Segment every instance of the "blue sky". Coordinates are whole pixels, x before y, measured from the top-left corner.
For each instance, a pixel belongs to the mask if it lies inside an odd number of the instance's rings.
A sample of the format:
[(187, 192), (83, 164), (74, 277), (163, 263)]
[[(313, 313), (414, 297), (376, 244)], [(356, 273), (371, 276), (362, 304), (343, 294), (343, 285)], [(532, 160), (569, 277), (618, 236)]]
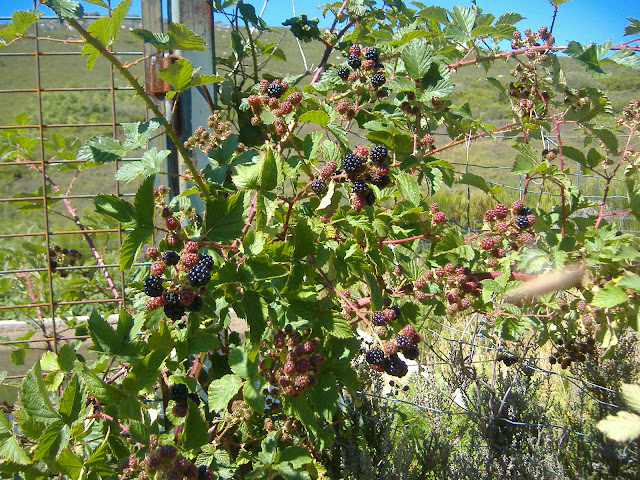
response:
[[(566, 44), (570, 39), (585, 43), (593, 42), (600, 43), (612, 38), (614, 44), (629, 40), (632, 37), (623, 37), (624, 27), (628, 24), (627, 17), (640, 18), (640, 0), (570, 0), (560, 6), (554, 32), (557, 45)], [(553, 12), (553, 8), (548, 0), (532, 0), (507, 2), (503, 0), (477, 0), (477, 4), (487, 13), (492, 13), (497, 16), (507, 11), (516, 11), (527, 18), (516, 25), (520, 29), (529, 28), (536, 29), (543, 25), (550, 25)], [(279, 25), (293, 14), (292, 0), (267, 0), (267, 5), (263, 17), (269, 25)], [(317, 5), (324, 2), (315, 0), (293, 0), (296, 14), (306, 13), (310, 17), (319, 17), (321, 21), (320, 26), (328, 26), (333, 18), (323, 19)], [(32, 8), (33, 0), (0, 0), (0, 16), (9, 16), (15, 10)], [(470, 1), (458, 0), (439, 0), (435, 1), (421, 0), (425, 4), (436, 4), (449, 9), (454, 5), (470, 5)], [(262, 9), (265, 0), (245, 0), (245, 2), (253, 4), (258, 12)], [(135, 0), (131, 12), (140, 13), (139, 0)], [(85, 3), (86, 10), (99, 10), (94, 5)], [(112, 0), (112, 4), (117, 4), (119, 0)]]

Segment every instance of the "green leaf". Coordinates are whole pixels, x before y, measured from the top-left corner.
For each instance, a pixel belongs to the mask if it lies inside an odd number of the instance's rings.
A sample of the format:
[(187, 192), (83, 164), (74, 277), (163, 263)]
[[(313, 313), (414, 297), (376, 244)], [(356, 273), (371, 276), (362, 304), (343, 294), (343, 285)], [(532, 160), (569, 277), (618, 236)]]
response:
[(38, 422), (49, 424), (54, 421), (59, 419), (59, 416), (55, 410), (49, 398), (45, 387), (39, 362), (36, 362), (33, 368), (27, 372), (26, 376), (22, 383), (19, 397), (25, 413), (32, 419)]
[(519, 175), (531, 172), (535, 167), (533, 163), (529, 158), (524, 155), (519, 154), (515, 157), (511, 172), (512, 173)]
[(33, 459), (37, 461), (47, 458), (50, 459), (56, 459), (67, 446), (69, 442), (70, 434), (70, 427), (60, 420), (56, 420), (48, 425), (39, 439), (33, 454)]
[(299, 259), (303, 259), (308, 255), (314, 253), (316, 248), (315, 240), (315, 236), (308, 223), (305, 218), (300, 218), (294, 230), (294, 252), (293, 257)]
[(78, 379), (78, 375), (74, 375), (61, 396), (59, 408), (59, 412), (64, 418), (67, 424), (70, 425), (77, 420), (84, 406), (86, 400), (86, 396), (84, 387)]
[(206, 213), (204, 221), (204, 228), (207, 239), (213, 241), (224, 241), (234, 239), (241, 235), (244, 224), (244, 216), (243, 193), (237, 193), (230, 197), (219, 197), (212, 200), (208, 200), (206, 204)]
[(126, 225), (135, 225), (136, 214), (134, 206), (125, 200), (114, 195), (110, 195), (98, 194), (93, 200), (97, 212), (103, 215), (108, 216)]
[(123, 242), (119, 250), (119, 264), (122, 271), (129, 269), (133, 264), (139, 253), (140, 249), (145, 242), (154, 234), (154, 227), (137, 227), (129, 233)]
[(369, 289), (371, 303), (373, 310), (382, 310), (382, 292), (379, 284), (376, 278), (373, 274), (367, 272), (365, 275), (365, 280)]
[(132, 369), (122, 383), (124, 388), (134, 395), (142, 390), (152, 386), (157, 380), (162, 364), (173, 348), (174, 344), (167, 326), (163, 323), (160, 329), (154, 333), (149, 340), (149, 344), (152, 351), (137, 363), (133, 365)]
[(471, 32), (475, 23), (476, 13), (473, 9), (465, 6), (462, 7), (458, 6), (453, 6), (453, 9), (451, 13), (452, 18), (455, 24), (463, 31), (467, 33)]
[(232, 349), (229, 355), (229, 365), (233, 373), (244, 379), (250, 378), (256, 371), (255, 365), (253, 365), (248, 356), (248, 354), (245, 348), (237, 347)]
[(186, 450), (196, 452), (209, 441), (208, 426), (199, 409), (193, 402), (188, 402), (188, 412), (186, 417), (183, 431), (181, 435)]
[(636, 412), (640, 414), (640, 385), (636, 384), (623, 384), (621, 388), (621, 392), (625, 402), (627, 406)]
[(162, 125), (157, 119), (152, 119), (146, 122), (135, 122), (123, 124), (123, 129), (126, 139), (124, 143), (124, 148), (129, 151), (145, 148), (148, 142), (156, 135), (156, 130)]
[(609, 283), (597, 292), (594, 296), (591, 303), (595, 306), (607, 308), (613, 307), (622, 303), (626, 302), (628, 298), (625, 290)]
[(492, 188), (488, 184), (485, 179), (475, 174), (471, 173), (464, 173), (455, 183), (470, 185), (480, 189), (485, 192), (490, 193), (492, 192)]
[[(14, 436), (10, 436), (1, 440), (0, 441), (0, 457), (14, 463), (21, 465), (28, 465), (32, 463), (31, 459), (25, 452), (20, 445), (16, 437)], [(4, 416), (4, 413), (0, 412), (0, 415)]]
[(172, 64), (158, 72), (157, 76), (170, 84), (174, 90), (179, 92), (184, 90), (189, 87), (195, 71), (192, 65), (188, 60), (183, 58), (176, 61)]
[(329, 115), (323, 111), (317, 110), (311, 110), (302, 114), (298, 119), (299, 123), (306, 122), (310, 122), (318, 124), (324, 126), (328, 124), (330, 120)]
[(109, 137), (96, 136), (87, 141), (78, 151), (76, 158), (80, 160), (84, 160), (91, 163), (101, 164), (119, 159), (125, 155), (127, 150), (116, 140)]
[(17, 34), (23, 34), (27, 28), (37, 22), (38, 19), (42, 16), (42, 12), (31, 10), (33, 11), (16, 11), (12, 13), (11, 18), (14, 27)]
[(519, 22), (525, 18), (518, 13), (510, 12), (506, 12), (499, 17), (495, 22), (496, 25), (506, 24), (507, 25), (514, 25)]
[(170, 41), (170, 37), (166, 33), (160, 32), (154, 33), (149, 30), (145, 29), (134, 29), (129, 31), (134, 37), (146, 43), (148, 43), (154, 46), (159, 50), (167, 48)]
[(87, 322), (89, 333), (92, 339), (93, 345), (92, 350), (103, 353), (110, 354), (115, 353), (120, 345), (120, 340), (113, 329), (94, 308)]
[(557, 7), (571, 0), (549, 0), (549, 2), (553, 5)]
[(431, 67), (431, 56), (429, 44), (423, 39), (414, 39), (403, 48), (401, 54), (403, 60), (408, 74), (414, 79), (418, 80), (425, 76)]
[(393, 78), (387, 83), (386, 87), (392, 90), (397, 91), (416, 91), (416, 84), (411, 78), (398, 76)]
[(259, 294), (252, 290), (245, 290), (242, 300), (242, 307), (244, 311), (244, 317), (250, 329), (249, 334), (250, 341), (255, 344), (259, 343), (265, 330), (267, 321), (266, 318), (268, 314), (265, 303)]
[(624, 288), (628, 288), (636, 291), (640, 291), (640, 276), (635, 274), (628, 274), (619, 279), (616, 283), (616, 286)]
[[(299, 446), (290, 446), (282, 450), (279, 457), (279, 463), (289, 464), (295, 469), (299, 469), (305, 465), (313, 462), (313, 459), (305, 448)], [(290, 477), (284, 477), (288, 479)]]
[(635, 69), (640, 69), (640, 56), (632, 50), (623, 50), (625, 49), (616, 51), (613, 55), (607, 57), (607, 61), (611, 61), (624, 66)]
[(215, 411), (226, 410), (229, 401), (237, 394), (243, 383), (242, 379), (238, 375), (232, 374), (228, 374), (214, 381), (209, 385), (208, 392), (208, 396), (209, 408)]
[(420, 203), (420, 196), (419, 187), (416, 181), (412, 176), (405, 172), (400, 172), (396, 177), (397, 184), (401, 194), (403, 198), (411, 203), (415, 206), (418, 206)]
[(618, 139), (614, 133), (610, 130), (606, 129), (592, 129), (593, 133), (604, 143), (608, 150), (612, 152), (616, 152), (619, 144)]
[(640, 436), (640, 416), (630, 412), (622, 411), (614, 415), (610, 415), (597, 423), (596, 426), (604, 435), (613, 440), (619, 442), (628, 442), (637, 438)]
[(170, 23), (167, 30), (167, 33), (171, 41), (167, 48), (173, 49), (193, 51), (206, 52), (205, 48), (206, 43), (204, 39), (182, 24)]
[(262, 157), (260, 167), (259, 183), (261, 191), (271, 191), (278, 185), (278, 168), (275, 156), (276, 154), (270, 147)]
[(627, 17), (627, 18), (631, 23), (625, 27), (624, 33), (625, 37), (627, 35), (635, 35), (639, 33), (640, 33), (640, 21), (636, 19), (631, 17)]
[(265, 404), (265, 395), (263, 391), (268, 384), (267, 384), (266, 380), (259, 376), (250, 377), (244, 384), (243, 389), (243, 398), (252, 409), (261, 414), (264, 412)]
[(79, 2), (71, 0), (47, 0), (43, 2), (43, 3), (53, 10), (56, 15), (61, 19), (76, 19), (82, 17), (83, 13), (83, 8)]
[(157, 151), (156, 147), (152, 147), (149, 151), (144, 152), (140, 161), (128, 161), (121, 166), (116, 173), (116, 180), (129, 182), (141, 176), (150, 176), (159, 173), (162, 169), (164, 161), (171, 152), (168, 150)]
[(139, 227), (149, 227), (153, 228), (154, 210), (155, 205), (154, 200), (154, 186), (155, 176), (150, 176), (143, 181), (136, 192), (134, 202), (136, 213), (136, 222)]

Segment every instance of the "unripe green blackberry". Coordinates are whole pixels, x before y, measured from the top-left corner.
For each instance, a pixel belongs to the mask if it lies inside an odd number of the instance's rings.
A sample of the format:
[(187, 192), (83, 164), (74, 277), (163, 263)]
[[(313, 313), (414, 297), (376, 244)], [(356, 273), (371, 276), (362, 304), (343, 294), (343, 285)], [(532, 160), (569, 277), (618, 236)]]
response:
[(327, 185), (324, 179), (319, 177), (313, 180), (310, 187), (313, 192), (317, 195), (323, 195), (327, 190)]

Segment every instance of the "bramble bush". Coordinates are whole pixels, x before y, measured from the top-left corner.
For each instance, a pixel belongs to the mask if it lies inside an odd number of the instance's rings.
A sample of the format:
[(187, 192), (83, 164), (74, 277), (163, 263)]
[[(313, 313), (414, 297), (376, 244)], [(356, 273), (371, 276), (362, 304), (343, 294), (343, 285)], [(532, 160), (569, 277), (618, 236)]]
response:
[[(320, 32), (316, 21), (303, 15), (285, 21), (299, 40), (322, 42), (327, 50), (316, 71), (289, 78), (259, 77), (262, 59), (281, 59), (276, 46), (259, 42), (267, 27), (250, 5), (235, 0), (214, 1), (215, 11), (235, 18), (231, 57), (218, 59), (218, 74), (203, 72), (179, 55), (157, 75), (173, 88), (166, 96), (178, 102), (182, 91), (210, 84), (221, 92), (209, 119), (184, 143), (126, 64), (111, 49), (131, 0), (121, 1), (110, 16), (83, 25), (81, 5), (72, 0), (43, 1), (83, 39), (88, 69), (97, 61), (108, 61), (146, 103), (152, 119), (123, 126), (123, 140), (95, 136), (72, 154), (90, 169), (145, 148), (141, 161), (123, 163), (115, 177), (122, 182), (140, 181), (133, 204), (115, 195), (97, 195), (95, 212), (129, 229), (118, 254), (121, 270), (130, 270), (141, 254), (150, 266), (136, 271), (128, 290), (132, 300), (113, 327), (96, 310), (79, 329), (91, 335), (93, 360), (78, 355), (75, 343), (45, 354), (27, 374), (11, 414), (0, 413), (0, 472), (16, 478), (164, 478), (168, 479), (257, 478), (308, 479), (341, 474), (327, 470), (335, 436), (350, 437), (350, 412), (362, 383), (354, 368), (363, 361), (372, 376), (404, 377), (425, 342), (424, 318), (454, 323), (475, 313), (487, 319), (484, 335), (510, 343), (533, 335), (539, 345), (551, 345), (547, 368), (565, 369), (588, 360), (598, 363), (613, 355), (621, 332), (638, 328), (640, 242), (635, 235), (619, 232), (609, 220), (620, 214), (640, 215), (639, 158), (634, 148), (640, 123), (640, 100), (632, 99), (616, 116), (605, 94), (596, 88), (576, 89), (566, 82), (557, 53), (570, 56), (595, 75), (605, 75), (608, 63), (640, 70), (640, 58), (629, 45), (556, 45), (551, 28), (515, 29), (522, 16), (508, 12), (497, 18), (475, 6), (445, 8), (395, 1), (378, 8), (370, 1), (345, 0), (324, 6), (337, 20), (328, 32)], [(514, 199), (476, 174), (454, 175), (453, 166), (437, 156), (469, 139), (501, 134), (515, 138), (512, 174), (524, 177), (524, 196)], [(455, 70), (507, 61), (513, 66), (506, 84), (489, 76), (486, 81), (512, 109), (511, 122), (501, 126), (486, 125), (466, 104), (454, 108), (450, 95)], [(428, 200), (440, 189), (460, 185), (484, 191), (491, 207), (484, 214), (482, 231), (468, 236), (447, 218), (446, 206)], [(176, 51), (204, 51), (205, 42), (183, 25), (170, 24), (164, 34), (135, 28), (130, 34), (152, 46), (157, 57)], [(155, 183), (170, 152), (146, 149), (149, 139), (166, 134), (178, 150), (192, 188), (169, 199), (169, 189)], [(568, 159), (604, 181), (603, 199), (595, 203), (568, 179)], [(28, 27), (39, 19), (38, 11), (20, 11), (0, 33), (4, 45), (29, 37)], [(544, 182), (560, 199), (552, 209), (542, 210), (527, 191), (531, 181)], [(613, 181), (624, 179), (628, 195), (623, 208), (611, 212), (606, 201)], [(27, 159), (26, 138), (17, 135), (3, 146), (4, 159)], [(539, 149), (529, 139), (540, 130), (555, 140), (555, 148)], [(563, 144), (563, 136), (574, 130), (586, 136), (583, 149)], [(229, 328), (232, 312), (247, 322), (248, 330), (241, 334)], [(208, 165), (196, 165), (192, 158), (197, 149), (207, 154)], [(631, 18), (625, 34), (640, 34), (640, 22)], [(334, 50), (345, 57), (338, 66), (326, 62)], [(362, 347), (356, 329), (372, 337), (372, 344)], [(493, 428), (491, 441), (500, 443), (506, 434)], [(518, 359), (503, 354), (498, 360), (508, 366)], [(478, 390), (478, 399), (497, 394)], [(161, 409), (147, 407), (159, 397)], [(596, 215), (576, 215), (588, 208)], [(47, 252), (49, 266), (57, 253)]]

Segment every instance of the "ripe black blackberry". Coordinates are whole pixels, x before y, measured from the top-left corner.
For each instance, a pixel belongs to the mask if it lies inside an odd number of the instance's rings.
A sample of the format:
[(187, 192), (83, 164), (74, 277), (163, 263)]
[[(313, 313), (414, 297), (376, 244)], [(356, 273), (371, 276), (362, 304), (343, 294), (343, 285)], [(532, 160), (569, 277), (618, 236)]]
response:
[(327, 189), (327, 185), (324, 179), (320, 178), (317, 178), (312, 181), (310, 189), (317, 195), (321, 195), (325, 193)]
[(366, 204), (366, 205), (371, 206), (375, 204), (376, 199), (375, 195), (371, 189), (368, 189), (367, 193), (364, 196), (364, 200)]
[(188, 388), (185, 384), (177, 383), (170, 386), (170, 399), (174, 401), (179, 403), (187, 401), (189, 394)]
[(376, 88), (376, 89), (382, 86), (386, 83), (386, 77), (381, 73), (376, 73), (371, 77), (370, 81), (372, 86)]
[(188, 397), (197, 407), (200, 403), (200, 398), (198, 394), (196, 393), (190, 393), (189, 392)]
[(419, 353), (418, 347), (415, 345), (411, 345), (413, 346), (403, 352), (404, 357), (409, 360), (414, 360), (418, 357)]
[(520, 215), (518, 215), (515, 222), (517, 227), (520, 229), (524, 229), (529, 227), (529, 222), (526, 216)]
[(164, 279), (162, 277), (154, 276), (148, 276), (144, 281), (143, 288), (143, 292), (147, 295), (151, 297), (157, 297), (162, 296), (163, 286), (162, 288), (162, 283)]
[(267, 94), (269, 97), (276, 98), (280, 98), (284, 92), (284, 89), (280, 83), (272, 83), (267, 89)]
[(522, 207), (518, 213), (517, 211), (517, 215), (522, 216), (526, 216), (531, 214), (532, 212), (530, 208), (528, 207)]
[(352, 153), (347, 153), (342, 162), (342, 168), (348, 175), (357, 173), (361, 170), (363, 166), (362, 159), (358, 156)]
[(372, 321), (373, 325), (377, 326), (381, 326), (386, 324), (388, 320), (386, 316), (383, 311), (375, 311), (372, 315)]
[(351, 183), (351, 185), (352, 191), (355, 193), (365, 195), (369, 190), (368, 186), (366, 184), (363, 180), (357, 179)]
[(351, 72), (349, 68), (345, 66), (340, 66), (342, 67), (338, 68), (337, 74), (341, 79), (345, 81), (348, 79), (349, 75)]
[(359, 57), (354, 55), (349, 55), (347, 61), (348, 65), (354, 70), (358, 69), (361, 65), (361, 61)]
[(397, 354), (392, 354), (387, 357), (383, 367), (386, 373), (390, 375), (395, 376), (399, 378), (404, 377), (408, 372), (408, 368), (406, 364), (399, 358)]
[(171, 304), (180, 303), (180, 297), (178, 292), (170, 291), (171, 292), (167, 292), (163, 295), (165, 300), (167, 304)]
[(411, 337), (404, 335), (399, 334), (398, 336), (397, 334), (396, 342), (398, 346), (399, 350), (403, 351), (408, 350), (414, 345)]
[(366, 360), (368, 364), (375, 365), (379, 365), (383, 363), (385, 357), (383, 351), (377, 347), (373, 347), (367, 352), (366, 356)]
[(170, 319), (174, 320), (178, 320), (182, 318), (185, 313), (185, 308), (183, 304), (177, 303), (167, 303), (163, 309), (166, 316)]
[(200, 311), (203, 305), (203, 301), (201, 296), (197, 295), (196, 295), (191, 303), (187, 306), (186, 307), (186, 311), (192, 312), (196, 312)]
[(213, 476), (213, 474), (209, 467), (205, 465), (201, 465), (198, 467), (198, 471), (197, 480), (212, 480)]
[(379, 188), (384, 188), (389, 185), (390, 181), (390, 177), (387, 175), (380, 175), (372, 171), (369, 175), (369, 180), (372, 184), (377, 186)]
[(375, 63), (379, 62), (379, 53), (378, 49), (374, 47), (369, 47), (371, 48), (368, 48), (364, 55), (365, 59), (369, 60), (373, 60)]
[(177, 252), (170, 250), (168, 250), (161, 253), (161, 257), (165, 264), (169, 266), (177, 265), (178, 261), (179, 263), (180, 258), (179, 254)]
[(395, 313), (395, 318), (399, 318), (401, 315), (401, 311), (399, 307), (395, 305), (393, 305), (388, 308), (392, 309)]
[(211, 277), (211, 273), (208, 269), (198, 264), (188, 270), (188, 279), (189, 283), (193, 286), (197, 286), (201, 287), (206, 285), (210, 281)]
[(371, 147), (369, 154), (369, 156), (373, 162), (383, 162), (387, 159), (388, 155), (388, 151), (386, 145), (379, 144)]
[(214, 266), (214, 261), (212, 257), (208, 255), (201, 255), (197, 264), (204, 268), (209, 270), (213, 270)]

